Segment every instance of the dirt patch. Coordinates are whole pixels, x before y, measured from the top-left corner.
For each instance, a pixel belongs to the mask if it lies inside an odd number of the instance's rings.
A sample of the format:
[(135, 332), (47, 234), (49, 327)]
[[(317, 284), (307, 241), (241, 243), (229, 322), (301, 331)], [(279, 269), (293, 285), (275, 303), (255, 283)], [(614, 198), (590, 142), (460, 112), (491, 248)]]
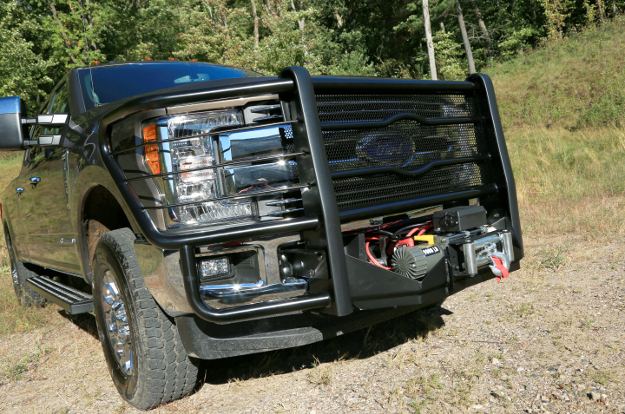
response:
[[(617, 242), (605, 245), (568, 237), (536, 241), (525, 247), (528, 253), (522, 270), (513, 274), (498, 285), (494, 280), (471, 288), (449, 298), (442, 307), (422, 311), (329, 341), (304, 347), (207, 363), (205, 381), (193, 396), (157, 408), (153, 412), (222, 412), (243, 413), (276, 412), (317, 413), (356, 412), (490, 412), (567, 412), (576, 413), (625, 412), (625, 260), (622, 256), (625, 244)], [(126, 413), (137, 412), (118, 396), (109, 377), (91, 316), (83, 316), (80, 320), (65, 318), (59, 313), (54, 325), (27, 333), (0, 337), (2, 412), (111, 412)]]

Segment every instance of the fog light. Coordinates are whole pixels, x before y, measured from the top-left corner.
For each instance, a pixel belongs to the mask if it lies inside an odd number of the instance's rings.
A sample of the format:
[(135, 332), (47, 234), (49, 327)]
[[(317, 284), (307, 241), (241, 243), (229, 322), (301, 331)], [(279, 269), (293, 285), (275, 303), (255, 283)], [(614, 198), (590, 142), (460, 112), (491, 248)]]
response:
[(230, 274), (230, 268), (229, 259), (226, 257), (220, 257), (222, 258), (203, 260), (200, 263), (200, 279), (203, 280), (214, 278), (218, 276), (225, 276)]

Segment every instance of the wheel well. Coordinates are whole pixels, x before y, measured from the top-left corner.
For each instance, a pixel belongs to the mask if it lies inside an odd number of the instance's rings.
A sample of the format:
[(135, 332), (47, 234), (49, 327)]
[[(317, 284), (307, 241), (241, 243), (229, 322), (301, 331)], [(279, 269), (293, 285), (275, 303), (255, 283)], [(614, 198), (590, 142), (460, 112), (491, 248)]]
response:
[(88, 256), (88, 262), (89, 266), (93, 262), (93, 258), (98, 241), (103, 234), (110, 231), (126, 227), (130, 227), (130, 223), (121, 206), (113, 195), (106, 188), (98, 186), (89, 191), (83, 207), (83, 238)]

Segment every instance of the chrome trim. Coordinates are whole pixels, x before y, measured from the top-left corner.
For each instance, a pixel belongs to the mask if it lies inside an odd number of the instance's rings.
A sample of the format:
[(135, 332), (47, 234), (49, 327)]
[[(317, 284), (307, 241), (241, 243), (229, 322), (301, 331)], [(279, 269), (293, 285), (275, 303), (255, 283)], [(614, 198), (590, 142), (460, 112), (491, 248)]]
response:
[(275, 100), (279, 99), (279, 95), (263, 95), (244, 98), (240, 98), (208, 102), (176, 106), (167, 108), (167, 114), (185, 114), (191, 112), (226, 108), (229, 107), (238, 107), (243, 106), (251, 102), (270, 100)]
[(462, 245), (462, 248), (464, 255), (466, 271), (471, 276), (477, 275), (477, 267), (478, 269), (477, 263), (474, 245), (473, 243), (467, 243)]
[(282, 119), (283, 119), (283, 116), (281, 115), (269, 115), (269, 116), (254, 118), (253, 122), (260, 122), (269, 120)]
[[(137, 240), (134, 245), (136, 254), (147, 288), (162, 308), (171, 316), (194, 313), (187, 300), (182, 278), (182, 274), (180, 266), (180, 251), (163, 250), (141, 240)], [(226, 254), (248, 251), (258, 251), (259, 281), (265, 289), (272, 285), (283, 285), (279, 267), (278, 247), (286, 243), (300, 241), (299, 233), (279, 237), (255, 240), (249, 243), (233, 247), (215, 246), (202, 247), (196, 257), (222, 256)], [(303, 294), (296, 289), (288, 292), (293, 296)], [(262, 296), (262, 300), (271, 300), (266, 296)]]
[(514, 262), (514, 251), (513, 247), (512, 236), (510, 232), (509, 231), (505, 231), (501, 233), (500, 232), (500, 236), (502, 244), (502, 248), (503, 252), (508, 258), (510, 262)]
[(221, 291), (237, 291), (255, 289), (261, 288), (265, 284), (262, 280), (257, 283), (245, 283), (241, 284), (221, 285), (216, 285), (200, 286), (200, 292), (204, 291), (208, 291), (217, 293)]
[(500, 238), (500, 233), (494, 233), (476, 240), (475, 241), (462, 244), (462, 248), (465, 260), (466, 271), (471, 276), (477, 275), (478, 269), (487, 265), (490, 264), (490, 260), (486, 254), (484, 254), (486, 250), (494, 246), (495, 248), (503, 244)]
[[(272, 110), (281, 109), (281, 105), (279, 104), (275, 105), (271, 105), (262, 107), (256, 107), (251, 109), (250, 112), (255, 113), (262, 113), (267, 112)], [(276, 98), (277, 100), (277, 95)]]
[(267, 213), (267, 216), (279, 216), (285, 214), (287, 214), (305, 210), (302, 208), (292, 208), (294, 209), (290, 209), (272, 212)]
[(216, 308), (221, 308), (249, 304), (264, 301), (290, 298), (303, 295), (307, 293), (308, 283), (302, 279), (294, 279), (281, 283), (265, 286), (262, 280), (255, 284), (237, 284), (233, 285), (205, 286), (200, 286), (200, 294), (205, 303), (210, 306)]
[(290, 199), (278, 200), (268, 201), (264, 204), (266, 205), (269, 206), (274, 206), (288, 204), (301, 201), (303, 200), (300, 198), (298, 199)]

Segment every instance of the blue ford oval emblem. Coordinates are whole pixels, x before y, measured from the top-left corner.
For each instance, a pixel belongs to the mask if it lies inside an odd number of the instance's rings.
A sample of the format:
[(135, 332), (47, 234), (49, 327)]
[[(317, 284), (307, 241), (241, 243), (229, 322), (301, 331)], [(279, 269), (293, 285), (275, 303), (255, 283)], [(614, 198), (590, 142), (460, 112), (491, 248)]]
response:
[(414, 152), (414, 145), (412, 140), (398, 135), (385, 133), (374, 133), (361, 138), (356, 145), (356, 152), (359, 159), (390, 166), (403, 166), (411, 160)]

